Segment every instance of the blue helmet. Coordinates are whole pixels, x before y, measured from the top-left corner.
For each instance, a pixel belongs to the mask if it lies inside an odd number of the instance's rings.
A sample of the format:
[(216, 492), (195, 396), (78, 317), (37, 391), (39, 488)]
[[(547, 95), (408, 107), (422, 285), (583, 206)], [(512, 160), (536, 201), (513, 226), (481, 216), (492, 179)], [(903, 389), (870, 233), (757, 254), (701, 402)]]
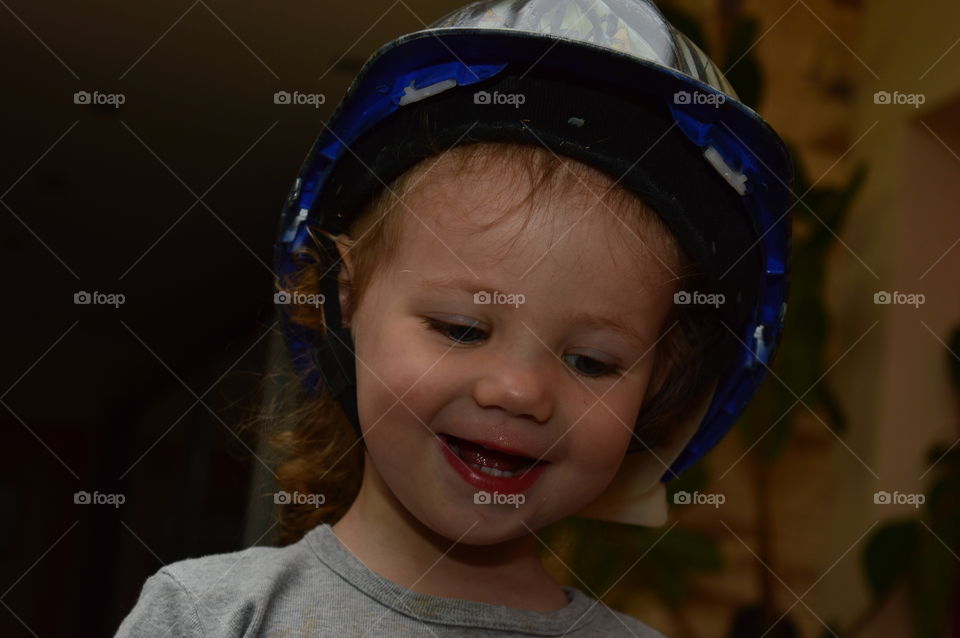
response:
[[(298, 269), (294, 255), (311, 241), (310, 225), (334, 235), (346, 231), (361, 208), (379, 189), (426, 157), (458, 144), (480, 141), (518, 141), (540, 145), (601, 169), (648, 203), (673, 231), (684, 250), (704, 272), (711, 292), (723, 295), (718, 311), (730, 334), (716, 344), (706, 370), (718, 380), (698, 429), (661, 480), (668, 481), (696, 461), (726, 434), (756, 392), (780, 340), (786, 306), (790, 229), (792, 165), (779, 135), (755, 112), (741, 102), (721, 71), (648, 0), (482, 0), (459, 9), (425, 29), (410, 33), (383, 46), (366, 62), (305, 159), (284, 207), (275, 249), (276, 272), (281, 281)], [(330, 272), (322, 284), (327, 332), (321, 335), (280, 315), (293, 364), (311, 394), (324, 389), (337, 399), (359, 435), (353, 347), (349, 331), (341, 325), (336, 272)], [(323, 245), (335, 263), (338, 252), (329, 242)]]

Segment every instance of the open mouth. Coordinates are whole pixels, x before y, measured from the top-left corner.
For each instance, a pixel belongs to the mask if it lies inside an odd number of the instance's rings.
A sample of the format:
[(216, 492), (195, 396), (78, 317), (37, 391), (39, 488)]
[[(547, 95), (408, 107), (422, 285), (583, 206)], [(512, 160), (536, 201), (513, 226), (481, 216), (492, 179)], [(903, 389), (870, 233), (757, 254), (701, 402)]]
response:
[(534, 467), (548, 462), (524, 456), (516, 455), (492, 449), (476, 443), (450, 435), (440, 433), (438, 435), (458, 457), (475, 470), (496, 477), (511, 477), (525, 474)]

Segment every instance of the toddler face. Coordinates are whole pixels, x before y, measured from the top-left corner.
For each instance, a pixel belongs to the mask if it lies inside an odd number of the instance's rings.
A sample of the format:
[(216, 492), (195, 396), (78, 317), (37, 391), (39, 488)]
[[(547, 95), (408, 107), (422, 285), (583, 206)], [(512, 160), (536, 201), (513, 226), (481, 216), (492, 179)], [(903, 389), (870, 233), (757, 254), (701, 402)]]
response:
[[(489, 544), (514, 538), (576, 513), (603, 493), (622, 463), (644, 397), (653, 394), (654, 347), (665, 325), (675, 287), (676, 257), (661, 232), (650, 227), (636, 235), (563, 167), (562, 189), (523, 203), (529, 187), (519, 167), (474, 172), (469, 178), (446, 176), (442, 159), (404, 200), (402, 239), (395, 260), (373, 280), (350, 321), (357, 352), (358, 408), (370, 460), (380, 480), (374, 482), (384, 499), (395, 499), (423, 524), (444, 537), (472, 544)], [(463, 440), (490, 444), (540, 461), (524, 479), (499, 478), (469, 465), (480, 460)], [(479, 449), (483, 461), (505, 469), (513, 459), (504, 457)], [(609, 186), (589, 172), (582, 177), (597, 196)], [(488, 229), (480, 227), (512, 211)], [(534, 213), (524, 228), (525, 209)], [(459, 443), (460, 457), (448, 443)]]

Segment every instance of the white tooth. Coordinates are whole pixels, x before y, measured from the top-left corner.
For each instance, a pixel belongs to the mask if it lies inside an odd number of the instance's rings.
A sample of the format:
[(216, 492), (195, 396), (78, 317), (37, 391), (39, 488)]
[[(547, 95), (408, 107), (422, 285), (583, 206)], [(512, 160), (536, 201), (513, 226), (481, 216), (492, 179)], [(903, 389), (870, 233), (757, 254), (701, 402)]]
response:
[(493, 476), (500, 477), (511, 477), (517, 474), (513, 472), (503, 471), (493, 468), (477, 465), (479, 464), (470, 463), (469, 465), (476, 470), (486, 473)]

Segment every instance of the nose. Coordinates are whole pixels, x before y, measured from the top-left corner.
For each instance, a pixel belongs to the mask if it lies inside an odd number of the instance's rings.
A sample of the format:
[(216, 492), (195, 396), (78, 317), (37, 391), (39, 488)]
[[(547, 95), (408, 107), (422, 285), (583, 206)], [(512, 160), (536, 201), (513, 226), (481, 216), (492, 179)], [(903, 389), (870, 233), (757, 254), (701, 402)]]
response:
[[(480, 407), (498, 407), (507, 411), (513, 416), (528, 416), (541, 423), (548, 421), (552, 415), (554, 407), (546, 365), (553, 355), (545, 350), (542, 344), (536, 343), (526, 352), (512, 346), (500, 347), (497, 352), (488, 352), (489, 360), (484, 362), (477, 378), (473, 385), (473, 397)], [(533, 352), (534, 348), (538, 348), (540, 352)]]

